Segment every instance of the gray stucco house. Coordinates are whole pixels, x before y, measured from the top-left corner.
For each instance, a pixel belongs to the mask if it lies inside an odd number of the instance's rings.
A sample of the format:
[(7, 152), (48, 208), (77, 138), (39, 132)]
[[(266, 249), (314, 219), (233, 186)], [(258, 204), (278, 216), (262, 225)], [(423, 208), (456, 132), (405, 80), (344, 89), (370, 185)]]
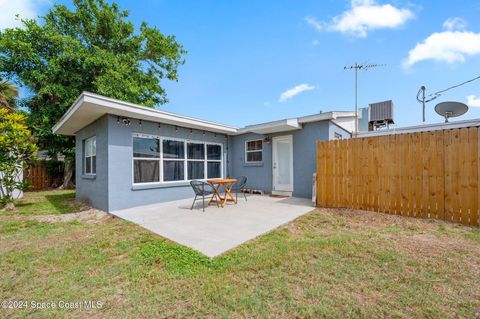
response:
[(272, 193), (311, 198), (312, 176), (316, 169), (316, 141), (339, 138), (349, 138), (354, 119), (354, 112), (329, 112), (259, 124), (238, 128), (141, 106), (90, 93), (83, 92), (53, 128), (54, 134), (74, 135), (76, 140), (76, 175), (77, 199), (88, 203), (94, 207), (109, 212), (126, 208), (193, 197), (193, 193), (188, 180), (246, 175), (248, 179), (247, 187)]

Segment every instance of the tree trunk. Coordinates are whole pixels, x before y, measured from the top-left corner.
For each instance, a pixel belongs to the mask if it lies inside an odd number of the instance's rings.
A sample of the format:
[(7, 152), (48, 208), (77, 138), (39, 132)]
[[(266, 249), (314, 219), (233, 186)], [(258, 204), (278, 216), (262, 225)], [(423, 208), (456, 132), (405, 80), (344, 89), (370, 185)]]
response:
[(64, 175), (63, 182), (62, 186), (59, 187), (62, 189), (66, 189), (73, 188), (74, 186), (72, 181), (73, 171), (73, 167), (72, 162), (68, 161), (65, 161), (64, 166)]

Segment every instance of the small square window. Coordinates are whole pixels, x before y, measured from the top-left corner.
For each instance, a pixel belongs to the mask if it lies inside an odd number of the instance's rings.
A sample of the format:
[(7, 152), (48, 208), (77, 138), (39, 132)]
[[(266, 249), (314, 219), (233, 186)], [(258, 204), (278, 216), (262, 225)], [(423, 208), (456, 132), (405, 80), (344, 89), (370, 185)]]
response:
[(254, 140), (252, 141), (246, 141), (245, 146), (245, 159), (246, 163), (253, 163), (262, 162), (263, 158), (263, 140)]

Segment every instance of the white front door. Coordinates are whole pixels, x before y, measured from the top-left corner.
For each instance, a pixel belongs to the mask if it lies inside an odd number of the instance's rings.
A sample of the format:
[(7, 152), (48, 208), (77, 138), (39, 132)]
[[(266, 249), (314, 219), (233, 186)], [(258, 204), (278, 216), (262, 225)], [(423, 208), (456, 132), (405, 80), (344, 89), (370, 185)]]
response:
[(293, 192), (293, 139), (291, 135), (275, 137), (272, 140), (272, 157), (273, 179), (273, 193), (289, 195)]

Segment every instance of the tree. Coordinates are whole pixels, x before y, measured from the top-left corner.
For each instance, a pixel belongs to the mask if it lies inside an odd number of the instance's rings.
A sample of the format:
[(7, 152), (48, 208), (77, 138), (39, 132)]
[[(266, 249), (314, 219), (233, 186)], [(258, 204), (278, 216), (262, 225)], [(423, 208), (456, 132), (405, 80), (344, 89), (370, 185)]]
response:
[(183, 56), (186, 52), (173, 36), (165, 36), (155, 27), (149, 27), (146, 22), (141, 23), (138, 31), (128, 19), (128, 11), (122, 11), (117, 4), (101, 0), (73, 0), (74, 10), (70, 10), (66, 6), (55, 4), (42, 19), (42, 23), (32, 20), (22, 20), (23, 28), (7, 29), (0, 33), (0, 72), (14, 79), (31, 90), (34, 95), (25, 103), (30, 112), (29, 124), (40, 143), (55, 157), (59, 152), (66, 156), (64, 186), (68, 185), (74, 158), (74, 139), (70, 137), (53, 135), (51, 129), (83, 90), (151, 107), (168, 102), (166, 94), (160, 83), (163, 79), (178, 80), (177, 68), (184, 63)]
[(14, 102), (17, 97), (18, 97), (19, 93), (17, 87), (11, 84), (7, 81), (5, 81), (0, 78), (0, 107), (6, 107), (12, 109), (14, 108)]
[(10, 209), (14, 209), (14, 190), (24, 190), (27, 185), (21, 177), (22, 172), (36, 159), (36, 154), (38, 150), (33, 138), (25, 123), (26, 117), (23, 113), (13, 112), (5, 108), (0, 108), (0, 196), (0, 203)]

